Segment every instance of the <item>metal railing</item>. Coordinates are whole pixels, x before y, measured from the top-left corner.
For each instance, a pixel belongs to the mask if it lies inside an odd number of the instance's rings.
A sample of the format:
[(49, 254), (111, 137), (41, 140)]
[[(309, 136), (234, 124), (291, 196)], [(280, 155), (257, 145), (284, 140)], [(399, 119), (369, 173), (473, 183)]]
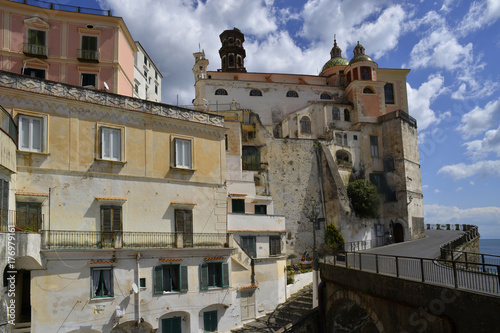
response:
[(500, 265), (489, 265), (490, 269), (483, 270), (483, 264), (477, 263), (467, 263), (450, 260), (419, 258), (356, 252), (337, 252), (336, 255), (324, 258), (324, 262), (331, 264), (364, 271), (398, 277), (421, 282), (435, 284), (460, 289), (478, 292), (500, 296), (500, 277), (499, 273), (500, 269)]
[(92, 14), (107, 16), (111, 16), (111, 10), (105, 10), (76, 6), (61, 4), (38, 0), (10, 0), (18, 3), (22, 3), (47, 9), (60, 10), (74, 12)]
[(13, 227), (15, 231), (20, 232), (39, 232), (43, 227), (44, 215), (40, 213), (31, 213), (20, 211), (8, 210), (4, 210), (0, 209), (0, 232), (8, 232), (10, 227)]
[(17, 147), (17, 126), (12, 117), (0, 104), (0, 129), (6, 133), (14, 142)]
[(346, 242), (344, 244), (344, 251), (351, 252), (356, 252), (387, 245), (389, 244), (388, 240), (389, 239), (383, 236), (381, 236), (374, 239), (358, 241)]
[(229, 239), (229, 235), (225, 233), (191, 233), (193, 234), (174, 232), (141, 232), (121, 231), (109, 232), (93, 231), (43, 230), (42, 248), (47, 249), (89, 249), (134, 248), (215, 248), (228, 247)]
[(23, 53), (27, 54), (28, 55), (37, 56), (46, 58), (48, 55), (48, 50), (47, 46), (43, 45), (24, 43), (23, 46)]
[(91, 50), (79, 49), (77, 51), (77, 59), (81, 61), (88, 62), (93, 62), (97, 63), (100, 59), (100, 55), (99, 51), (95, 50)]
[[(465, 232), (460, 236), (455, 239), (444, 244), (440, 246), (441, 252), (441, 259), (454, 259), (454, 257), (449, 255), (455, 250), (459, 247), (474, 240), (479, 237), (478, 226), (463, 224), (464, 225), (456, 224), (454, 230), (460, 230)], [(453, 225), (448, 224), (444, 225), (436, 224), (436, 229), (440, 230), (442, 225), (444, 230), (445, 225), (447, 230), (451, 230)], [(429, 229), (431, 225), (427, 224), (427, 229)], [(460, 225), (462, 228), (460, 229)]]
[(352, 169), (352, 163), (351, 161), (337, 160), (337, 166), (342, 168), (351, 169)]

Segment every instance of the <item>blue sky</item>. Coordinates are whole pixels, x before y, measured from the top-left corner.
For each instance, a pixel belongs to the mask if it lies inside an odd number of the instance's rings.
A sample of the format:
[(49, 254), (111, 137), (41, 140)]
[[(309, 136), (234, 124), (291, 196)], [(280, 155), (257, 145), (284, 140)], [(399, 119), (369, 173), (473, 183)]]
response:
[(262, 1), (240, 0), (178, 0), (100, 0), (96, 2), (85, 0), (66, 0), (54, 2), (112, 10), (113, 15), (123, 17), (135, 40), (140, 41), (163, 74), (163, 102), (186, 105), (194, 98), (194, 80), (191, 69), (195, 61), (191, 54), (203, 48), (210, 62), (209, 71), (220, 68), (218, 35), (225, 29), (239, 28), (245, 35), (246, 67), (249, 72), (278, 72), (316, 75), (329, 58), (334, 33), (345, 57), (351, 60), (353, 47), (359, 40), (368, 53), (382, 68), (411, 68), (407, 86), (410, 112), (418, 121), (420, 152), (426, 223), (466, 223), (479, 225), (482, 238), (500, 238), (500, 71), (498, 56), (500, 52), (500, 0), (480, 0), (472, 2), (461, 0), (382, 1), (364, 0), (341, 1), (335, 0), (266, 0)]

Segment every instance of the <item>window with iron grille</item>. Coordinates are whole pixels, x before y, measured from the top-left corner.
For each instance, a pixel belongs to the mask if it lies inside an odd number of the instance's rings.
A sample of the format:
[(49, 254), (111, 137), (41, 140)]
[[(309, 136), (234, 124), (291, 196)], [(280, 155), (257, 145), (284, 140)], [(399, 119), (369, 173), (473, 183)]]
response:
[(279, 255), (281, 254), (281, 240), (280, 236), (270, 236), (269, 239), (269, 249), (270, 253), (269, 254), (270, 256)]

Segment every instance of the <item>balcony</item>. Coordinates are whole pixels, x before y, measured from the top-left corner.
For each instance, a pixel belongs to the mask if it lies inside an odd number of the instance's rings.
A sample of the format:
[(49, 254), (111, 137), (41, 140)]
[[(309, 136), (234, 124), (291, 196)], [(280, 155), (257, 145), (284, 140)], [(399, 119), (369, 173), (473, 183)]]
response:
[(42, 230), (42, 249), (129, 249), (157, 249), (180, 248), (228, 248), (229, 240), (228, 234), (224, 233), (194, 233), (190, 234), (171, 232), (139, 232), (121, 231), (111, 232), (89, 231), (49, 230)]
[(339, 168), (346, 169), (352, 169), (352, 161), (338, 160), (337, 161), (337, 165)]
[(28, 56), (36, 57), (41, 58), (47, 58), (48, 56), (48, 48), (44, 45), (43, 45), (24, 43), (23, 46), (23, 53)]
[(100, 55), (99, 51), (95, 50), (91, 50), (79, 49), (77, 51), (77, 59), (82, 62), (97, 63), (99, 63)]
[(4, 210), (0, 209), (0, 232), (8, 232), (10, 227), (14, 227), (15, 232), (39, 232), (42, 228), (44, 220), (44, 215), (37, 213), (30, 213), (18, 211), (8, 210)]
[(285, 232), (285, 216), (269, 215), (263, 215), (239, 214), (229, 213), (228, 216), (228, 231), (233, 232)]

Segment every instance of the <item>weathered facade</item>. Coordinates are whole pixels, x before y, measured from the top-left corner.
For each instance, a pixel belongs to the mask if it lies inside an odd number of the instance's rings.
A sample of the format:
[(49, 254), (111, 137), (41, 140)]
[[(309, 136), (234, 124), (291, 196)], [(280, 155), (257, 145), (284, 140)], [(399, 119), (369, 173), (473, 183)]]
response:
[[(342, 57), (340, 49), (335, 42), (331, 52), (331, 58), (318, 76), (296, 74), (252, 73), (228, 67), (221, 58), (222, 70), (207, 71), (209, 62), (202, 52), (195, 53), (195, 108), (224, 114), (233, 110), (250, 110), (248, 127), (241, 134), (252, 138), (243, 144), (242, 161), (258, 159), (262, 167), (254, 171), (256, 181), (273, 199), (275, 213), (284, 215), (287, 221), (287, 251), (301, 256), (306, 251), (311, 253), (313, 242), (313, 220), (311, 199), (321, 204), (319, 218), (324, 218), (327, 223), (334, 223), (341, 231), (347, 242), (366, 241), (379, 245), (392, 240), (401, 241), (419, 238), (423, 235), (423, 202), (418, 151), (416, 121), (408, 113), (406, 89), (406, 76), (410, 70), (380, 68), (364, 51), (359, 42), (350, 61)], [(361, 178), (377, 185), (381, 200), (380, 217), (373, 219), (360, 219), (355, 216), (346, 191), (349, 180)], [(230, 53), (224, 52), (224, 38), (231, 36), (240, 47), (236, 49), (240, 54), (244, 39), (238, 29), (221, 33), (221, 57)], [(322, 242), (322, 231), (318, 230), (318, 241)]]

